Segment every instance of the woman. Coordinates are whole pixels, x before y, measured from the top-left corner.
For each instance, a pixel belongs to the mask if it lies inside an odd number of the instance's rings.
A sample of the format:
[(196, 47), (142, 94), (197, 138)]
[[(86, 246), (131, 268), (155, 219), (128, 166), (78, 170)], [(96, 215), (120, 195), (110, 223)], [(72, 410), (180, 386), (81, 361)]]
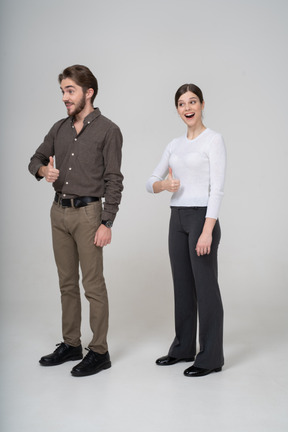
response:
[[(172, 141), (167, 147), (158, 165), (146, 185), (148, 192), (157, 193), (164, 191), (171, 192), (171, 215), (169, 231), (169, 251), (174, 287), (175, 309), (175, 327), (176, 335), (167, 355), (156, 360), (157, 364), (161, 366), (171, 365), (183, 361), (195, 361), (193, 365), (184, 371), (184, 375), (190, 377), (202, 376), (221, 371), (224, 363), (223, 348), (223, 310), (217, 277), (217, 251), (221, 235), (218, 217), (223, 192), (226, 158), (225, 146), (221, 135), (204, 126), (202, 119), (202, 112), (205, 106), (201, 89), (193, 84), (184, 84), (175, 93), (175, 104), (179, 115), (187, 127), (187, 134)], [(199, 341), (200, 349), (196, 357), (197, 311), (199, 323)]]

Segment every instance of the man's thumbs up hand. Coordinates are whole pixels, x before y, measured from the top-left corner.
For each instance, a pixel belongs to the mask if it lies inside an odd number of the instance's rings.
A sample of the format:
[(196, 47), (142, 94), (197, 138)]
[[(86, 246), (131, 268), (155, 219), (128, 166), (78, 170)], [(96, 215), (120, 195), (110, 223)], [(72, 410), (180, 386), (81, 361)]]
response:
[(58, 179), (59, 175), (59, 170), (55, 168), (54, 167), (54, 160), (52, 156), (49, 157), (49, 162), (47, 166), (42, 166), (38, 171), (38, 175), (42, 177), (45, 177), (46, 181), (52, 183)]
[(49, 159), (49, 163), (52, 168), (54, 168), (54, 160), (52, 156), (50, 156)]

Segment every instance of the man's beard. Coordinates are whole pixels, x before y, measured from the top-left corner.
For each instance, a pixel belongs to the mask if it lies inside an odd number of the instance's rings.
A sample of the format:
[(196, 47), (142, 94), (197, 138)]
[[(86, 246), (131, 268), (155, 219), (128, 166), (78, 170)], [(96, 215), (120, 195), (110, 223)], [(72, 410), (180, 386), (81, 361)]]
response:
[(82, 99), (79, 101), (77, 105), (75, 105), (73, 116), (74, 114), (74, 116), (78, 114), (84, 109), (86, 102), (85, 95), (83, 95)]

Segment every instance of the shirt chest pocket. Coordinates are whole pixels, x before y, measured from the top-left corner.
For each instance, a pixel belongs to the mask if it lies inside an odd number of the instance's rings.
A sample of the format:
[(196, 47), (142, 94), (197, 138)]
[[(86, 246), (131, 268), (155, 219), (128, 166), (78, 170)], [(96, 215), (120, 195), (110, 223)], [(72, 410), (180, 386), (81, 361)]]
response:
[(90, 164), (101, 163), (103, 159), (102, 147), (102, 143), (97, 142), (93, 141), (88, 141), (79, 139), (76, 143), (75, 149), (75, 153), (80, 163)]

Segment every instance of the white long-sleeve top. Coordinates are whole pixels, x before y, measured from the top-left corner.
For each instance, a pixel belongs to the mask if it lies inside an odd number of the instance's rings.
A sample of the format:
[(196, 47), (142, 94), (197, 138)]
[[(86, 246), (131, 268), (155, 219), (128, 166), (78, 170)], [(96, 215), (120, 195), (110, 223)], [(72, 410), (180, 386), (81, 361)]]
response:
[(220, 206), (224, 192), (223, 192), (225, 176), (226, 160), (226, 151), (224, 141), (220, 134), (208, 128), (193, 140), (189, 140), (186, 136), (179, 137), (171, 141), (166, 148), (159, 163), (146, 184), (147, 191), (154, 194), (153, 185), (156, 181), (161, 181), (165, 179), (168, 173), (168, 167), (172, 168), (173, 177), (180, 180), (180, 187), (178, 191), (172, 194), (170, 204), (171, 206), (182, 207), (207, 207), (206, 217), (217, 219), (219, 214)]

